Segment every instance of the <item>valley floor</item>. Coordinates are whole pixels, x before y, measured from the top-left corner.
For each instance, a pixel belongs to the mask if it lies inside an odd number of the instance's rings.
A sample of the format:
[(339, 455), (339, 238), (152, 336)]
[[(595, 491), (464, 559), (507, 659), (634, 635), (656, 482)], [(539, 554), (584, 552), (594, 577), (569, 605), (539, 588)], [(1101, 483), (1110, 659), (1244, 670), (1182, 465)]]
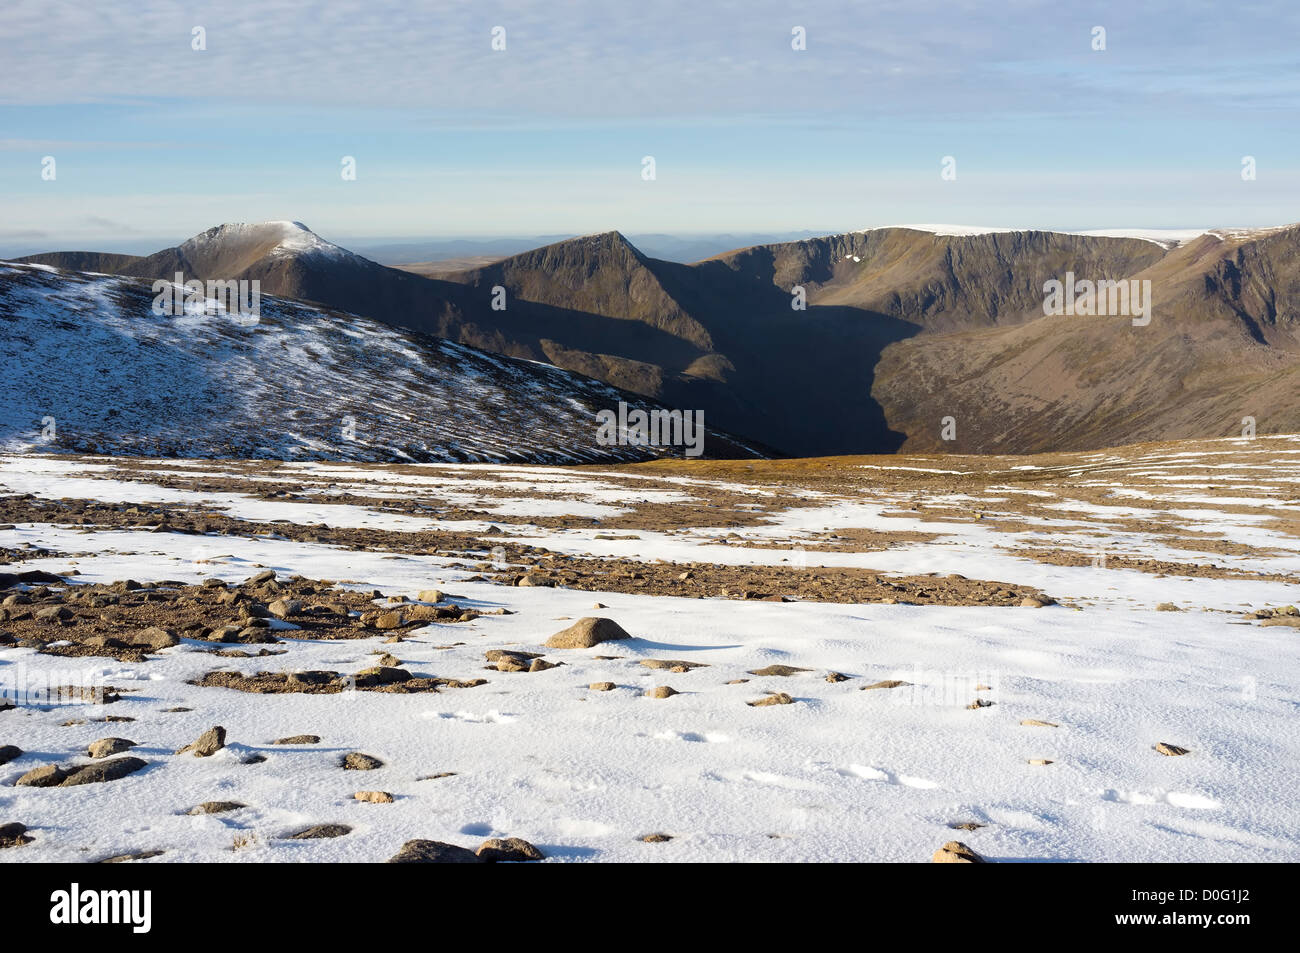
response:
[[(902, 456), (765, 462), (671, 462), (613, 467), (306, 464), (19, 455), (0, 458), (0, 580), (9, 585), (0, 620), (0, 745), (17, 748), (0, 767), (0, 821), (27, 828), (0, 861), (93, 861), (133, 854), (149, 861), (384, 861), (414, 838), (474, 847), (488, 837), (523, 837), (553, 861), (926, 861), (945, 842), (958, 839), (992, 861), (1300, 861), (1300, 808), (1293, 777), (1300, 755), (1297, 585), (1300, 581), (1300, 436), (1140, 445), (1103, 452), (1019, 457)], [(125, 738), (144, 766), (111, 780), (43, 787), (15, 783), (45, 765), (90, 766), (87, 747), (103, 737)], [(591, 615), (615, 620), (632, 638), (576, 649), (546, 647), (550, 636)], [(207, 757), (174, 753), (219, 724), (225, 745)], [(97, 699), (43, 698), (32, 687), (108, 686)], [(355, 752), (381, 763), (369, 771), (341, 766)], [(391, 803), (356, 800), (361, 790), (390, 793)], [(220, 813), (191, 812), (207, 802), (232, 802)]]

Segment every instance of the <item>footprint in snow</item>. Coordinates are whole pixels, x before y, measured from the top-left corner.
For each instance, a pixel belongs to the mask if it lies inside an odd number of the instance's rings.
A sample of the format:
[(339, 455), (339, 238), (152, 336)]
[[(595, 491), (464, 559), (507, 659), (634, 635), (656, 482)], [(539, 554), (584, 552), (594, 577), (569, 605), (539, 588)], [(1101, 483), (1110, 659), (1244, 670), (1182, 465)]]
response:
[(865, 780), (885, 782), (922, 790), (936, 789), (940, 787), (940, 783), (924, 778), (900, 774), (896, 775), (890, 772), (872, 767), (855, 764), (851, 764), (837, 771), (840, 775)]
[(680, 732), (667, 730), (653, 734), (654, 738), (660, 740), (676, 740), (700, 743), (726, 743), (730, 741), (729, 736), (718, 732), (706, 732), (702, 733), (690, 732)]
[(501, 712), (494, 709), (482, 715), (467, 711), (451, 712), (425, 712), (423, 717), (432, 718), (456, 720), (468, 723), (499, 724), (507, 724), (517, 720), (519, 716), (513, 714)]
[(1107, 789), (1101, 793), (1101, 800), (1140, 806), (1148, 806), (1160, 803), (1167, 803), (1175, 807), (1197, 810), (1211, 810), (1221, 808), (1221, 802), (1207, 796), (1190, 792), (1166, 792), (1158, 790), (1125, 792), (1113, 789)]

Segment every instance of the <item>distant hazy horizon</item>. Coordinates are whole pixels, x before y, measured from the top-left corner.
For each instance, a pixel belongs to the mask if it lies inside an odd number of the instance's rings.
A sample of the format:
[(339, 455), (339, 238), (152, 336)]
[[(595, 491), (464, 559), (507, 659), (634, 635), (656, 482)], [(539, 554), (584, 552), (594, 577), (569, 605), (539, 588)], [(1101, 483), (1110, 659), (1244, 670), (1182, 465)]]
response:
[[(590, 233), (556, 233), (539, 235), (512, 235), (337, 236), (324, 233), (321, 237), (379, 263), (389, 265), (445, 260), (472, 255), (506, 256)], [(882, 224), (853, 229), (809, 229), (745, 233), (630, 233), (617, 228), (641, 251), (654, 258), (687, 263), (749, 245), (795, 241), (888, 226)], [(91, 251), (144, 256), (177, 245), (194, 236), (173, 236), (94, 240), (83, 247), (73, 242), (0, 242), (0, 260), (61, 251)], [(986, 227), (998, 230), (1030, 230), (1064, 232), (1108, 231), (1107, 226), (1093, 225), (1077, 227), (999, 225)], [(1161, 225), (1129, 231), (1185, 231), (1185, 227)], [(1193, 226), (1197, 231), (1211, 226)], [(904, 227), (910, 223), (889, 223)], [(959, 226), (970, 223), (950, 223)]]

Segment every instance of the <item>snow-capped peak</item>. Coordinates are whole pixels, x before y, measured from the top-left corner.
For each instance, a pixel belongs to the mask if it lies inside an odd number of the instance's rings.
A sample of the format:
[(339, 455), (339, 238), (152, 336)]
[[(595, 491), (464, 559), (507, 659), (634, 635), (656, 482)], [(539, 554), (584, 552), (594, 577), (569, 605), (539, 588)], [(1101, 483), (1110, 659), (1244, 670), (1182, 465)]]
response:
[(217, 251), (229, 252), (246, 250), (260, 255), (279, 256), (319, 255), (342, 259), (358, 257), (347, 250), (322, 238), (300, 221), (268, 221), (257, 223), (227, 223), (207, 230), (183, 243), (180, 248), (188, 254), (211, 254)]

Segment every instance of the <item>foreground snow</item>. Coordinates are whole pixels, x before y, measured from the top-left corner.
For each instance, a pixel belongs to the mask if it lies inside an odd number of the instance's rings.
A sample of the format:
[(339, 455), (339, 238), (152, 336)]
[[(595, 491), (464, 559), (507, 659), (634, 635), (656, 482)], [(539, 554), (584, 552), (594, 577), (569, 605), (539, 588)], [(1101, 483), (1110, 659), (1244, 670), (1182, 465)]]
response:
[[(486, 836), (523, 836), (554, 860), (923, 860), (954, 835), (996, 861), (1294, 861), (1300, 858), (1300, 816), (1292, 774), (1300, 752), (1294, 709), (1300, 688), (1294, 628), (1247, 625), (1234, 610), (1296, 600), (1295, 585), (1249, 579), (1181, 579), (1085, 566), (1042, 565), (1007, 553), (997, 533), (970, 525), (938, 524), (944, 538), (878, 553), (816, 552), (815, 562), (902, 571), (960, 572), (1040, 585), (1079, 603), (1040, 609), (758, 602), (605, 594), (546, 588), (509, 588), (471, 580), (478, 570), (455, 558), (362, 552), (268, 537), (199, 537), (134, 530), (87, 531), (41, 523), (0, 530), (0, 547), (34, 544), (76, 556), (28, 560), (22, 569), (80, 570), (78, 581), (244, 579), (264, 567), (406, 596), (438, 585), (481, 610), (505, 606), (513, 615), (425, 628), (403, 643), (285, 641), (286, 655), (218, 660), (188, 641), (142, 664), (52, 657), (21, 648), (0, 649), (0, 677), (57, 680), (72, 667), (100, 669), (110, 685), (137, 689), (112, 706), (23, 707), (0, 714), (0, 740), (27, 753), (0, 769), (0, 821), (22, 821), (35, 839), (0, 860), (85, 860), (142, 850), (164, 850), (158, 861), (378, 861), (416, 837), (474, 846)], [(421, 476), (302, 463), (301, 473), (429, 498), (473, 493), (490, 477), (508, 474), (517, 494), (501, 527), (528, 539), (527, 520), (565, 507), (543, 488), (562, 488), (575, 511), (609, 497), (627, 471), (581, 472), (543, 468), (423, 467)], [(789, 557), (743, 544), (807, 528), (866, 526), (882, 520), (888, 492), (873, 503), (817, 496), (771, 525), (738, 528), (739, 543), (721, 547), (701, 533), (598, 541), (595, 532), (532, 533), (552, 549), (676, 559)], [(426, 695), (252, 695), (185, 684), (215, 666), (241, 671), (356, 670), (373, 664), (375, 650), (392, 650), (413, 673), (490, 680), (485, 686)], [(95, 464), (8, 457), (0, 470), (4, 493), (89, 497), (98, 484), (107, 500), (170, 500), (181, 491), (95, 478)], [(11, 788), (15, 778), (41, 763), (73, 760), (91, 741), (110, 735), (132, 738), (151, 767), (121, 781), (64, 789)], [(227, 493), (217, 501), (231, 512), (257, 504), (253, 518), (364, 523), (401, 532), (400, 518), (356, 506), (322, 515), (323, 503), (273, 503)], [(587, 614), (613, 617), (635, 638), (586, 650), (544, 650), (545, 638)], [(485, 671), (484, 651), (504, 646), (542, 652), (563, 666), (535, 674)], [(207, 760), (170, 754), (216, 723), (228, 729), (228, 747)], [(330, 840), (280, 841), (284, 834), (323, 822), (352, 825), (352, 834)], [(377, 772), (340, 771), (338, 757), (359, 749), (386, 762)], [(249, 806), (228, 814), (190, 817), (191, 806), (231, 799)], [(644, 668), (646, 657), (706, 663), (684, 674)], [(1300, 568), (1293, 538), (1290, 556), (1239, 562), (1264, 570)], [(746, 674), (775, 662), (810, 670), (789, 678)], [(686, 497), (710, 481), (665, 478), (662, 488)], [(792, 706), (748, 707), (770, 690), (791, 694)], [(272, 746), (274, 738), (319, 734), (320, 745)], [(388, 790), (393, 804), (358, 803), (358, 790)], [(62, 725), (103, 714), (130, 716), (131, 723)], [(1160, 741), (1191, 749), (1184, 757), (1163, 757), (1152, 749)], [(1154, 606), (1171, 599), (1202, 607), (1175, 615)], [(645, 690), (666, 683), (682, 693), (667, 699), (645, 697)], [(1199, 510), (1221, 527), (1232, 530), (1234, 514)], [(890, 690), (860, 690), (884, 678), (913, 684)], [(1055, 534), (1090, 516), (1074, 506)], [(1178, 464), (1130, 462), (1169, 475)], [(640, 841), (652, 831), (673, 835), (666, 844)], [(262, 765), (240, 763), (254, 749), (268, 758)], [(949, 823), (987, 824), (955, 835)], [(617, 683), (610, 693), (588, 689), (601, 680)], [(994, 706), (967, 709), (978, 696)]]

